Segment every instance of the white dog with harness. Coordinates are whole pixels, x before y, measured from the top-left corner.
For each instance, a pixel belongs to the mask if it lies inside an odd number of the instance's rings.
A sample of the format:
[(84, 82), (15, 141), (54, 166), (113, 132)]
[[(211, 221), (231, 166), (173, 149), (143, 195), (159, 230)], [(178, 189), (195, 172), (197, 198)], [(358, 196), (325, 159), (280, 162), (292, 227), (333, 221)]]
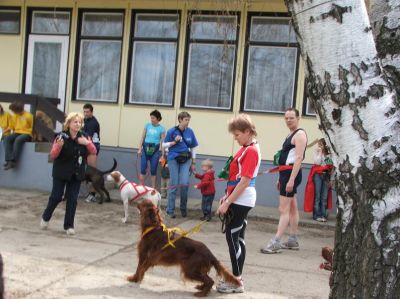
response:
[(143, 185), (139, 185), (129, 181), (118, 171), (112, 171), (107, 177), (107, 181), (113, 181), (119, 186), (121, 199), (123, 201), (125, 217), (121, 219), (123, 223), (126, 223), (128, 216), (128, 207), (130, 203), (134, 202), (138, 202), (144, 199), (148, 199), (157, 207), (159, 207), (161, 202), (161, 197), (160, 193), (156, 190), (152, 188)]

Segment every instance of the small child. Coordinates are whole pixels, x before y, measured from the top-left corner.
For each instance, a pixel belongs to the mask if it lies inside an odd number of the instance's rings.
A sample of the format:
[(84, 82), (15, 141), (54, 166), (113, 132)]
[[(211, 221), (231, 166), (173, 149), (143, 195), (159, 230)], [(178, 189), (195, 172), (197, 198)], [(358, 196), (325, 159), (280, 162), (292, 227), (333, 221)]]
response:
[(166, 158), (164, 156), (160, 159), (161, 169), (161, 197), (165, 199), (166, 197), (167, 199), (167, 191), (169, 182), (170, 174)]
[(202, 162), (201, 167), (204, 174), (195, 173), (195, 177), (201, 180), (201, 182), (193, 187), (201, 190), (202, 198), (202, 207), (203, 217), (199, 218), (203, 221), (204, 220), (210, 221), (212, 216), (211, 212), (212, 210), (212, 205), (215, 195), (215, 179), (213, 167), (213, 161), (207, 159)]
[(314, 187), (314, 202), (313, 219), (320, 222), (327, 222), (327, 213), (326, 209), (328, 205), (328, 195), (331, 175), (332, 169), (332, 161), (330, 157), (329, 150), (326, 143), (323, 138), (318, 141), (317, 147), (314, 153), (314, 157), (315, 173), (313, 177)]

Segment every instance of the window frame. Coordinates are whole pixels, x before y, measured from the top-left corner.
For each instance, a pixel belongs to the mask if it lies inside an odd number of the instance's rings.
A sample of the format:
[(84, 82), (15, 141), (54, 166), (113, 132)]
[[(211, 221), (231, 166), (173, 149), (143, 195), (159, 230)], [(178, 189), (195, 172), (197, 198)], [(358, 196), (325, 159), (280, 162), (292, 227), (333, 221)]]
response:
[[(79, 8), (78, 11), (78, 19), (77, 26), (76, 39), (74, 63), (73, 82), (72, 101), (75, 102), (99, 103), (112, 104), (119, 104), (121, 77), (122, 65), (123, 47), (125, 26), (126, 10), (124, 9), (97, 9)], [(102, 100), (90, 99), (77, 99), (78, 92), (78, 88), (79, 72), (81, 56), (81, 44), (82, 40), (101, 41), (121, 41), (120, 54), (119, 68), (118, 77), (118, 85), (116, 99), (111, 101), (100, 99)], [(90, 35), (82, 36), (82, 31), (83, 17), (85, 13), (117, 14), (122, 14), (122, 32), (120, 37), (110, 36), (92, 36)]]
[[(285, 111), (269, 111), (251, 110), (245, 109), (246, 93), (248, 73), (248, 62), (250, 46), (273, 47), (277, 47), (292, 48), (296, 49), (296, 60), (294, 72), (294, 79), (292, 101), (290, 107), (295, 107), (297, 100), (297, 93), (299, 74), (300, 48), (299, 43), (287, 42), (272, 42), (250, 41), (251, 29), (251, 23), (253, 17), (261, 17), (273, 19), (274, 18), (280, 19), (284, 18), (288, 18), (290, 21), (290, 14), (286, 13), (269, 13), (250, 12), (247, 14), (246, 37), (246, 45), (244, 51), (243, 60), (242, 84), (240, 104), (240, 112), (248, 113), (274, 115), (284, 115)], [(295, 34), (294, 29), (292, 34)]]
[(317, 116), (317, 114), (316, 112), (312, 113), (309, 113), (308, 110), (308, 104), (310, 100), (307, 93), (306, 84), (306, 79), (304, 85), (303, 99), (302, 116), (309, 117), (313, 118)]
[[(129, 39), (129, 45), (127, 65), (125, 96), (125, 101), (123, 102), (127, 105), (150, 106), (170, 107), (174, 107), (175, 103), (176, 90), (177, 76), (178, 65), (179, 49), (179, 40), (180, 40), (182, 16), (181, 10), (160, 10), (138, 9), (131, 9), (131, 19)], [(168, 43), (172, 42), (176, 43), (176, 50), (173, 87), (172, 100), (171, 104), (150, 103), (134, 102), (130, 102), (130, 97), (131, 81), (133, 66), (133, 53), (135, 46), (135, 42), (145, 42)], [(135, 37), (136, 21), (136, 16), (141, 14), (148, 15), (178, 15), (178, 19), (179, 23), (178, 33), (176, 38), (165, 38)]]
[(0, 31), (0, 35), (20, 35), (21, 33), (21, 7), (19, 6), (0, 6), (0, 11), (8, 11), (17, 12), (19, 13), (18, 24), (18, 31), (16, 32), (4, 32)]
[[(180, 108), (203, 110), (209, 110), (225, 112), (232, 112), (234, 107), (235, 95), (234, 95), (236, 80), (236, 69), (238, 61), (238, 50), (240, 31), (241, 11), (232, 11), (230, 15), (225, 15), (220, 11), (213, 11), (205, 10), (201, 11), (193, 10), (188, 10), (187, 25), (185, 41), (184, 62), (182, 77), (182, 84), (181, 93)], [(190, 44), (209, 44), (222, 45), (226, 44), (235, 46), (233, 61), (231, 95), (229, 108), (222, 108), (202, 106), (198, 106), (186, 105), (186, 97), (190, 56)], [(229, 41), (210, 39), (191, 39), (191, 16), (204, 16), (227, 17), (236, 16), (236, 35), (234, 41)]]

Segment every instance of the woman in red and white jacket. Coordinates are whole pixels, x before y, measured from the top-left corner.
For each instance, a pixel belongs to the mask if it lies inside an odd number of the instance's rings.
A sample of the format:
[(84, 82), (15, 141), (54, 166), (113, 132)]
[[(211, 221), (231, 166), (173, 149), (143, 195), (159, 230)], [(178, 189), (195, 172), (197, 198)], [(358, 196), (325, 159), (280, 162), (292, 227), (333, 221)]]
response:
[[(242, 272), (245, 259), (246, 249), (244, 239), (248, 212), (255, 206), (256, 200), (256, 193), (255, 184), (256, 178), (261, 162), (261, 158), (259, 146), (255, 138), (257, 135), (256, 129), (250, 117), (245, 114), (239, 114), (230, 121), (228, 125), (229, 132), (232, 133), (235, 139), (241, 147), (234, 157), (230, 164), (227, 188), (227, 193), (220, 201), (220, 205), (216, 213), (222, 215), (228, 213), (232, 217), (226, 224), (226, 239), (228, 244), (233, 274), (242, 282)], [(227, 282), (222, 282), (217, 287), (217, 291), (224, 293), (239, 293), (244, 292), (243, 282), (240, 286), (233, 285)]]

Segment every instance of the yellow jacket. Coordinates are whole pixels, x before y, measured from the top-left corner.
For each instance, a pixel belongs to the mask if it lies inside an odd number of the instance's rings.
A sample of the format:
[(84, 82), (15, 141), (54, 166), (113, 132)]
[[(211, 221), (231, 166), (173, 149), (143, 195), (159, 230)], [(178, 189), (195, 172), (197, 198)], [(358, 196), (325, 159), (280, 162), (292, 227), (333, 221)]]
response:
[(12, 117), (10, 113), (9, 112), (5, 112), (1, 115), (0, 116), (0, 126), (3, 131), (3, 138), (4, 137), (10, 134), (10, 131), (6, 132), (4, 132), (7, 129), (11, 129), (12, 127)]
[(14, 114), (12, 117), (12, 122), (13, 126), (12, 126), (14, 133), (21, 134), (25, 134), (32, 135), (33, 117), (34, 116), (30, 113), (25, 111), (21, 114)]

